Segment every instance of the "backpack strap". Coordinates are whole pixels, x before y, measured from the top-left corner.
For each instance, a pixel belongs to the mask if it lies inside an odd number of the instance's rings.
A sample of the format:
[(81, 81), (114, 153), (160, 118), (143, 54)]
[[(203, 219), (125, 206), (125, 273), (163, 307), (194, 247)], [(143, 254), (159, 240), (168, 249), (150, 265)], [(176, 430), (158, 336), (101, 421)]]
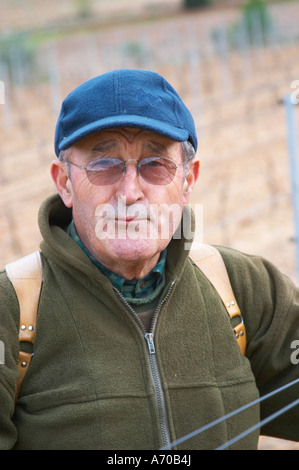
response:
[(242, 355), (245, 355), (246, 345), (246, 331), (241, 312), (236, 300), (223, 259), (219, 251), (214, 246), (203, 244), (197, 249), (193, 250), (191, 249), (190, 255), (191, 259), (207, 277), (215, 288), (220, 296), (230, 318), (240, 317), (240, 323), (236, 325), (233, 329), (241, 351)]
[[(42, 267), (40, 251), (36, 251), (16, 261), (5, 266), (7, 276), (13, 285), (19, 302), (20, 312), (19, 342), (28, 342), (34, 344), (35, 339), (36, 327), (37, 313), (42, 281)], [(26, 352), (20, 350), (18, 366), (19, 372), (19, 377), (17, 381), (17, 399), (18, 397), (22, 381), (29, 367), (33, 354)]]

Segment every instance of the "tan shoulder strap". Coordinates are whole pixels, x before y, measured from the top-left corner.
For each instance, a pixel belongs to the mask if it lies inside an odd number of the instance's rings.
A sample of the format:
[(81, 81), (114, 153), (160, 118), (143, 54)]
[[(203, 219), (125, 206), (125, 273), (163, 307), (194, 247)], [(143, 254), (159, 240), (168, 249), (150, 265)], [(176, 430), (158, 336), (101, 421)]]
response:
[(214, 247), (210, 245), (202, 244), (198, 249), (192, 250), (191, 249), (190, 256), (192, 260), (202, 271), (214, 286), (221, 298), (225, 306), (229, 316), (231, 318), (238, 316), (240, 317), (240, 322), (234, 329), (235, 334), (242, 354), (245, 355), (246, 345), (246, 332), (241, 313), (235, 297), (223, 259), (219, 251)]
[[(41, 256), (39, 250), (32, 253), (12, 263), (6, 265), (6, 272), (15, 289), (18, 298), (20, 309), (20, 319), (19, 342), (29, 342), (34, 344), (35, 338), (37, 313), (42, 281), (42, 269)], [(30, 364), (33, 355), (20, 350), (18, 367), (19, 369), (19, 377), (17, 383), (17, 398), (18, 396), (21, 384)]]

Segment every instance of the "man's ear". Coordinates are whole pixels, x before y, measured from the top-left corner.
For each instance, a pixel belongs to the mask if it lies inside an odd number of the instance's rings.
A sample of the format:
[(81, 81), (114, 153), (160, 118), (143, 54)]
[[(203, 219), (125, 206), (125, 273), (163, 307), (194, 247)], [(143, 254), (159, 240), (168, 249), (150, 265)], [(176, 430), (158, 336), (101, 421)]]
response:
[(67, 163), (61, 161), (57, 159), (52, 162), (50, 169), (51, 175), (59, 194), (63, 201), (66, 207), (71, 208), (73, 205), (72, 184), (69, 178), (68, 171)]
[(188, 172), (185, 179), (183, 197), (184, 195), (184, 204), (188, 203), (194, 186), (198, 178), (199, 174), (200, 166), (200, 161), (197, 159), (195, 159), (190, 161), (189, 165)]

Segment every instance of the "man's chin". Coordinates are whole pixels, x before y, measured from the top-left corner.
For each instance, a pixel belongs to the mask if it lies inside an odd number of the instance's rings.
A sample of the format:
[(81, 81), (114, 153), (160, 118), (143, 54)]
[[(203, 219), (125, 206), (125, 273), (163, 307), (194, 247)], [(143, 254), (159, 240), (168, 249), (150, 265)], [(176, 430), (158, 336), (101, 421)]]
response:
[(114, 240), (109, 244), (110, 254), (114, 253), (125, 260), (141, 259), (139, 258), (147, 259), (154, 255), (157, 251), (161, 251), (160, 244), (154, 241), (147, 239), (138, 238), (134, 240), (130, 239), (122, 240)]
[(106, 240), (100, 243), (99, 258), (106, 260), (106, 266), (110, 259), (112, 263), (116, 261), (120, 263), (140, 262), (147, 261), (160, 254), (161, 251), (167, 246), (168, 242), (164, 240), (163, 241), (144, 239), (134, 239), (136, 240), (128, 239), (116, 239), (112, 240)]

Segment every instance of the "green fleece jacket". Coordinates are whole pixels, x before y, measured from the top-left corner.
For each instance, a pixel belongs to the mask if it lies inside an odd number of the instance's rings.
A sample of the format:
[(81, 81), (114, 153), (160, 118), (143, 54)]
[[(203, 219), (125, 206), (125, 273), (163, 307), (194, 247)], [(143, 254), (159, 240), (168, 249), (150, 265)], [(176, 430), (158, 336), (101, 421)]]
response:
[[(67, 234), (64, 229), (71, 219), (71, 213), (56, 194), (44, 202), (40, 210), (39, 222), (43, 240), (41, 244), (44, 278), (40, 301), (33, 360), (23, 382), (19, 401), (14, 405), (17, 374), (19, 311), (16, 295), (3, 270), (0, 276), (0, 339), (5, 347), (5, 363), (0, 365), (0, 449), (158, 449), (181, 437), (274, 389), (298, 377), (299, 365), (291, 364), (292, 342), (299, 338), (299, 318), (298, 291), (291, 281), (266, 260), (218, 246), (225, 261), (236, 297), (243, 314), (247, 332), (247, 358), (241, 355), (226, 311), (217, 293), (202, 273), (190, 260), (182, 239), (173, 239), (168, 247), (165, 286), (149, 332), (145, 331), (136, 314), (78, 245)], [(269, 399), (178, 445), (178, 449), (214, 449), (298, 397), (299, 387), (293, 386)], [(287, 439), (299, 440), (299, 406), (268, 424), (262, 432)], [(235, 449), (253, 449), (257, 447), (258, 432), (254, 432), (231, 447)]]

